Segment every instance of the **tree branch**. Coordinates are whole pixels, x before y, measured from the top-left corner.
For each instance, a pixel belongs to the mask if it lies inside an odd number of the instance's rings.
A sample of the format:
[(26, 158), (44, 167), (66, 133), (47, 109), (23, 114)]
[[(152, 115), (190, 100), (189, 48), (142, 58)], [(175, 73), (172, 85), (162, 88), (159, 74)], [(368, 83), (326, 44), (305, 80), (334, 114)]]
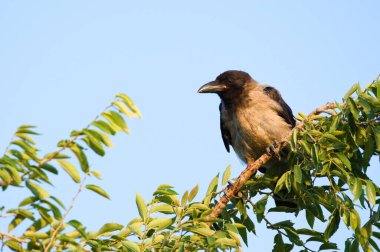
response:
[[(229, 201), (239, 192), (242, 187), (248, 180), (261, 166), (269, 161), (272, 157), (268, 154), (264, 153), (261, 157), (254, 162), (253, 163), (249, 163), (233, 184), (229, 185), (223, 190), (224, 194), (219, 200), (216, 205), (214, 209), (209, 215), (208, 217), (217, 218), (226, 206)], [(336, 103), (328, 103), (321, 107), (316, 109), (309, 114), (308, 118), (317, 114), (324, 113), (332, 114), (336, 111), (331, 112), (336, 107)], [(290, 140), (293, 130), (288, 135), (281, 140), (281, 142), (287, 142)], [(297, 124), (297, 126), (292, 130), (302, 128), (306, 119)], [(210, 225), (213, 223), (207, 223)]]

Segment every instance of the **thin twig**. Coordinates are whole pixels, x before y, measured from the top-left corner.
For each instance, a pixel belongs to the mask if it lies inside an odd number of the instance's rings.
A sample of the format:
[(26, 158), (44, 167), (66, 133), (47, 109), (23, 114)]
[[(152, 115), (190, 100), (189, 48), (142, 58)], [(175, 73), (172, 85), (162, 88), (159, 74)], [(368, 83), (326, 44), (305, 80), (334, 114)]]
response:
[(0, 218), (8, 218), (16, 216), (16, 214), (2, 214), (4, 215), (0, 215)]
[(44, 250), (44, 252), (47, 252), (53, 244), (59, 231), (63, 225), (65, 219), (69, 213), (71, 211), (78, 196), (83, 189), (84, 183), (86, 179), (86, 175), (80, 184), (79, 188), (76, 193), (72, 199), (71, 203), (69, 207), (63, 216), (57, 227), (54, 231), (51, 237), (51, 239), (49, 243)]
[(19, 238), (11, 235), (4, 232), (0, 231), (0, 236), (8, 238), (12, 240), (14, 240), (20, 243), (26, 243), (30, 241), (23, 239), (21, 239)]
[[(261, 166), (269, 161), (272, 157), (268, 154), (264, 153), (261, 157), (254, 162), (253, 163), (249, 163), (233, 184), (227, 186), (224, 190), (224, 195), (219, 199), (213, 211), (207, 216), (213, 218), (217, 218), (226, 206), (229, 201), (239, 192), (242, 187), (247, 181)], [(315, 115), (328, 111), (330, 111), (336, 107), (336, 103), (328, 103), (321, 107), (316, 109), (309, 114), (308, 118)], [(281, 142), (288, 142), (292, 135), (292, 130), (288, 135), (281, 140)], [(306, 119), (297, 124), (297, 126), (293, 129), (299, 129), (303, 127)], [(212, 222), (207, 224), (211, 226)]]
[[(39, 166), (41, 166), (46, 163), (51, 161), (52, 160), (67, 148), (73, 143), (81, 136), (79, 135), (77, 135), (66, 141), (64, 145), (52, 155), (48, 158), (46, 158), (40, 161)], [(88, 129), (92, 124), (94, 122), (101, 116), (97, 115), (84, 129)], [(106, 111), (112, 107), (112, 105), (109, 105), (104, 109), (102, 113)]]

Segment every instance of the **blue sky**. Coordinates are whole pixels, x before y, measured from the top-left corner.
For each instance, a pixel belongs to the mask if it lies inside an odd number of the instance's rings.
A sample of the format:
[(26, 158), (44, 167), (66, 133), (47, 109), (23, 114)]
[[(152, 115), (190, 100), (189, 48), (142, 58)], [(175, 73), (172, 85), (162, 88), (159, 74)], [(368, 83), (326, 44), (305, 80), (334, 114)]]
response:
[[(175, 1), (12, 1), (0, 1), (0, 81), (2, 96), (0, 100), (0, 144), (4, 149), (17, 127), (22, 124), (35, 124), (42, 135), (36, 138), (42, 152), (54, 151), (57, 141), (68, 136), (71, 130), (84, 128), (120, 91), (130, 95), (142, 112), (144, 118), (130, 120), (131, 136), (119, 135), (114, 138), (114, 148), (109, 149), (105, 158), (92, 157), (90, 163), (104, 175), (100, 184), (112, 197), (110, 202), (88, 192), (82, 193), (69, 217), (81, 220), (93, 231), (106, 222), (126, 223), (138, 214), (134, 203), (135, 193), (139, 192), (147, 201), (159, 183), (173, 184), (180, 194), (198, 184), (204, 194), (212, 177), (223, 171), (228, 164), (232, 164), (233, 174), (237, 175), (244, 167), (233, 152), (229, 154), (224, 149), (219, 130), (218, 97), (214, 95), (201, 95), (196, 93), (198, 88), (225, 70), (236, 69), (248, 71), (257, 81), (276, 86), (295, 113), (300, 111), (307, 113), (329, 101), (339, 100), (354, 82), (359, 82), (364, 86), (380, 74), (379, 15), (380, 2), (374, 0), (362, 2), (348, 0), (294, 1), (193, 1), (187, 3)], [(68, 204), (77, 187), (64, 174), (51, 190)], [(260, 227), (257, 237), (250, 237), (250, 245), (261, 251), (271, 250), (274, 233)], [(1, 198), (11, 205), (16, 203), (22, 193), (17, 190)], [(339, 234), (334, 236), (342, 248), (343, 240)], [(380, 181), (379, 175), (373, 172), (374, 180)], [(294, 218), (290, 215), (274, 218)]]

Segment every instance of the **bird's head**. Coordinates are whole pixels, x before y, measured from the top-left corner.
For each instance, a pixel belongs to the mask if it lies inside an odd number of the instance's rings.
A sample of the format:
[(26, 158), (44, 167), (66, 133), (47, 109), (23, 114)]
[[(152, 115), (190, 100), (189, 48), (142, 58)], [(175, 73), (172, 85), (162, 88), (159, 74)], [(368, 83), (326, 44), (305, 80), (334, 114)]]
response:
[(208, 83), (202, 86), (198, 91), (198, 93), (215, 93), (219, 95), (224, 100), (238, 97), (242, 93), (244, 89), (247, 85), (252, 84), (251, 82), (255, 82), (247, 72), (234, 70), (229, 70), (219, 75), (215, 80)]

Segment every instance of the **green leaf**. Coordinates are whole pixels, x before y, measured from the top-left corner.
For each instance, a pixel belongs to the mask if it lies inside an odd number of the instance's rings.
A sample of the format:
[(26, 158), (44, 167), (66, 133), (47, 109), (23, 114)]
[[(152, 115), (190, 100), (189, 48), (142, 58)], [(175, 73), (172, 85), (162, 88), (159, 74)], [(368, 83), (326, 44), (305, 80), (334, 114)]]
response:
[(42, 218), (38, 220), (33, 223), (28, 229), (29, 230), (33, 231), (37, 231), (47, 226), (48, 224), (48, 222), (46, 221)]
[(116, 133), (116, 129), (115, 129), (109, 124), (105, 121), (103, 120), (98, 120), (93, 122), (92, 121), (92, 125), (98, 128), (104, 132), (108, 134), (115, 135)]
[(13, 213), (17, 215), (19, 215), (34, 221), (35, 219), (32, 212), (26, 209), (22, 209), (21, 208), (17, 209), (12, 209), (7, 211), (7, 213)]
[(189, 194), (187, 190), (183, 195), (181, 201), (181, 206), (184, 207), (186, 205)]
[(21, 161), (29, 160), (32, 158), (25, 153), (21, 151), (13, 149), (11, 149), (7, 152), (10, 154), (17, 158), (17, 159)]
[(297, 233), (294, 228), (290, 227), (284, 227), (285, 232), (286, 232), (288, 237), (290, 241), (298, 245), (301, 245), (302, 243), (302, 242), (299, 237)]
[(38, 185), (34, 183), (29, 180), (26, 181), (26, 186), (30, 189), (33, 194), (40, 199), (44, 199), (50, 196), (48, 192)]
[(317, 231), (304, 228), (300, 228), (302, 229), (298, 229), (295, 231), (299, 234), (304, 235), (315, 236), (319, 236), (323, 235), (321, 233)]
[(93, 170), (89, 172), (94, 175), (96, 178), (100, 180), (101, 178), (101, 173), (100, 172), (96, 170)]
[(328, 241), (331, 236), (338, 230), (340, 221), (339, 211), (338, 210), (334, 210), (330, 217), (329, 216), (329, 221), (325, 231), (324, 236), (325, 241)]
[(174, 223), (174, 220), (171, 218), (154, 218), (149, 222), (147, 226), (149, 228), (153, 228), (157, 230), (155, 231), (159, 231), (164, 229), (168, 227)]
[(29, 130), (32, 128), (36, 128), (36, 126), (32, 125), (22, 125), (18, 128), (17, 133), (22, 133), (35, 135), (39, 135), (41, 134), (34, 132), (36, 131)]
[(293, 168), (295, 179), (297, 183), (301, 184), (303, 183), (302, 172), (302, 171), (299, 165), (295, 165)]
[(281, 221), (274, 224), (272, 226), (276, 227), (280, 227), (282, 228), (286, 227), (290, 227), (294, 226), (294, 223), (293, 222), (289, 220), (284, 220), (286, 221)]
[(42, 200), (42, 202), (49, 206), (49, 207), (53, 213), (55, 219), (58, 220), (62, 220), (62, 216), (61, 212), (57, 206), (56, 206), (52, 203), (46, 200)]
[(70, 221), (66, 223), (68, 224), (75, 228), (83, 237), (87, 239), (87, 235), (85, 231), (85, 227), (82, 224), (82, 223), (76, 220), (70, 220)]
[(314, 215), (307, 209), (306, 210), (306, 219), (310, 227), (313, 228), (315, 219)]
[(225, 225), (226, 230), (229, 230), (237, 234), (239, 233), (238, 229), (235, 225), (227, 223)]
[(63, 203), (57, 198), (53, 196), (50, 196), (50, 198), (54, 200), (60, 207), (61, 205), (61, 208), (66, 209)]
[(317, 145), (318, 144), (313, 144), (311, 151), (312, 158), (315, 165), (317, 165), (319, 162), (319, 149)]
[(371, 251), (370, 248), (368, 241), (368, 240), (372, 234), (372, 224), (369, 222), (368, 222), (361, 228), (359, 234), (361, 235), (358, 235), (358, 239), (364, 251)]
[(357, 230), (355, 229), (360, 228), (361, 222), (360, 217), (358, 213), (355, 209), (351, 209), (350, 213), (349, 217), (350, 215), (350, 228), (351, 226), (352, 230)]
[(116, 223), (107, 223), (103, 225), (96, 234), (97, 234), (97, 236), (101, 235), (105, 233), (112, 232), (117, 230), (121, 230), (124, 226), (120, 224)]
[(140, 217), (142, 218), (144, 222), (147, 221), (148, 215), (147, 205), (146, 204), (143, 198), (137, 193), (136, 194), (136, 202), (138, 209)]
[(137, 234), (139, 238), (143, 236), (144, 235), (141, 229), (141, 228), (144, 223), (142, 222), (136, 222), (128, 224), (128, 229), (129, 229), (133, 232)]
[(170, 188), (167, 188), (163, 189), (158, 189), (152, 194), (155, 195), (178, 195), (178, 193), (172, 189)]
[(215, 240), (215, 244), (218, 246), (222, 246), (237, 247), (237, 244), (235, 240), (233, 239), (228, 238), (224, 237), (223, 238), (219, 238)]
[(323, 250), (327, 250), (338, 249), (337, 245), (334, 243), (326, 243), (322, 244), (319, 248), (319, 251)]
[(297, 143), (298, 129), (294, 128), (296, 129), (293, 129), (292, 133), (291, 144), (292, 151), (295, 151), (297, 147)]
[(213, 178), (209, 185), (208, 189), (206, 193), (206, 195), (209, 195), (215, 192), (216, 192), (218, 184), (219, 175), (217, 175), (217, 176)]
[(8, 172), (4, 169), (0, 169), (0, 179), (6, 183), (6, 184), (10, 184), (12, 182), (12, 178)]
[(204, 210), (208, 210), (210, 209), (208, 205), (200, 203), (192, 203), (189, 207), (189, 209), (193, 209)]
[(289, 173), (290, 171), (286, 172), (280, 177), (281, 178), (277, 181), (276, 186), (274, 192), (275, 193), (277, 193), (283, 189), (286, 185), (288, 178), (288, 177), (290, 173)]
[(266, 204), (267, 204), (268, 196), (266, 195), (258, 201), (256, 203), (254, 207), (257, 214), (261, 214), (264, 213)]
[(141, 251), (139, 245), (136, 243), (131, 241), (125, 240), (127, 241), (121, 241), (121, 242), (123, 246), (124, 247), (130, 251), (135, 252), (139, 252)]
[(368, 240), (372, 247), (378, 252), (380, 252), (380, 248), (375, 241), (371, 238), (368, 239), (370, 240)]
[(19, 140), (12, 141), (11, 144), (16, 145), (18, 146), (26, 152), (26, 154), (32, 157), (34, 157), (37, 149), (35, 148), (37, 147), (32, 146), (26, 142), (18, 139)]
[(284, 244), (282, 237), (283, 236), (279, 233), (275, 235), (274, 240), (274, 246), (272, 252), (283, 252), (285, 251)]
[(215, 233), (215, 231), (214, 231), (209, 228), (203, 227), (205, 228), (186, 228), (187, 231), (202, 235), (203, 236), (205, 237), (214, 235)]
[(222, 181), (222, 186), (224, 186), (228, 181), (230, 177), (231, 173), (231, 165), (228, 165), (226, 169), (223, 174)]
[(210, 203), (211, 198), (213, 195), (217, 190), (218, 182), (219, 178), (219, 174), (215, 177), (214, 177), (210, 183), (204, 199), (204, 204), (209, 205)]
[(104, 190), (98, 186), (90, 184), (86, 185), (86, 188), (104, 197), (108, 199), (110, 199), (109, 195), (104, 191), (106, 190)]
[(22, 222), (25, 220), (25, 217), (20, 215), (16, 215), (9, 225), (8, 226), (8, 232), (10, 232), (14, 229)]
[(336, 131), (338, 124), (339, 126), (340, 121), (340, 117), (336, 115), (335, 116), (331, 116), (331, 121), (332, 119), (329, 129), (329, 133), (334, 133)]
[(112, 147), (112, 143), (110, 138), (105, 134), (99, 131), (90, 129), (84, 129), (83, 132), (87, 135), (89, 135), (95, 138), (99, 141), (100, 141), (105, 145), (108, 147)]
[(75, 143), (73, 143), (69, 148), (74, 154), (77, 158), (81, 167), (82, 171), (86, 173), (89, 171), (89, 166), (88, 162), (87, 157), (83, 151), (81, 146)]
[(188, 202), (190, 202), (194, 199), (197, 194), (199, 190), (199, 186), (197, 184), (190, 192), (188, 199)]
[(353, 201), (355, 201), (361, 196), (362, 192), (362, 184), (360, 179), (358, 178), (354, 178), (353, 180), (352, 187), (350, 184), (350, 190), (354, 196)]
[(376, 204), (376, 190), (374, 184), (369, 180), (367, 180), (366, 183), (366, 191), (367, 197), (370, 203), (374, 205)]
[(360, 252), (359, 247), (359, 243), (357, 239), (354, 239), (350, 247), (350, 251), (348, 252)]
[(158, 190), (165, 190), (175, 188), (171, 185), (167, 184), (160, 184), (157, 189)]
[(171, 206), (167, 204), (157, 204), (159, 205), (155, 205), (151, 208), (150, 212), (153, 213), (158, 212), (166, 214), (172, 214), (174, 213), (173, 206)]
[[(239, 234), (238, 230), (237, 229), (235, 233), (235, 231), (227, 230), (228, 233), (230, 237), (234, 240), (236, 245), (241, 246), (241, 240), (238, 234)], [(236, 250), (241, 252), (243, 251), (241, 250)]]
[(3, 244), (11, 249), (11, 250), (16, 251), (22, 251), (24, 250), (19, 242), (14, 240), (6, 240)]
[(130, 96), (128, 96), (124, 94), (120, 93), (116, 95), (116, 97), (120, 98), (125, 104), (126, 105), (130, 108), (131, 111), (135, 113), (136, 116), (140, 118), (142, 117), (140, 112), (136, 106), (135, 106), (133, 102), (129, 97)]
[(342, 153), (334, 153), (342, 162), (350, 171), (351, 169), (351, 163), (347, 157)]
[(21, 207), (28, 205), (32, 203), (33, 203), (39, 199), (36, 197), (30, 196), (32, 197), (28, 197), (21, 201), (18, 206)]
[(347, 100), (349, 96), (350, 97), (359, 87), (359, 83), (355, 83), (349, 90), (345, 95), (344, 98), (344, 100)]
[(28, 238), (41, 239), (45, 239), (49, 237), (49, 235), (45, 233), (36, 233), (32, 231), (27, 231), (22, 235)]
[(58, 174), (58, 172), (57, 168), (56, 168), (53, 166), (47, 163), (45, 163), (39, 167), (41, 167), (41, 168), (54, 174)]
[(254, 207), (257, 217), (257, 219), (259, 223), (261, 222), (264, 216), (265, 208), (267, 203), (268, 197), (266, 194), (265, 196), (255, 203)]
[(74, 165), (73, 165), (67, 161), (63, 160), (56, 160), (67, 173), (70, 176), (74, 182), (79, 183), (81, 180), (78, 170), (76, 169)]
[(117, 107), (121, 113), (122, 113), (129, 117), (132, 117), (134, 114), (129, 111), (125, 104), (120, 101), (114, 101), (110, 104), (117, 106)]
[(129, 133), (129, 130), (125, 121), (121, 115), (114, 111), (106, 111), (108, 112), (103, 112), (101, 115), (105, 117), (111, 124), (113, 126), (117, 128), (118, 129), (122, 130), (127, 133)]
[[(377, 151), (380, 152), (380, 134), (379, 129), (375, 130), (374, 128), (373, 132), (375, 136), (376, 148)], [(371, 148), (373, 148), (372, 145)], [(372, 155), (372, 152), (371, 153)]]
[(105, 153), (104, 149), (100, 141), (95, 138), (88, 135), (80, 140), (84, 141), (96, 154), (97, 154), (104, 157)]
[(5, 168), (8, 172), (13, 180), (13, 183), (17, 185), (20, 185), (22, 183), (22, 179), (18, 171), (15, 167), (10, 166), (6, 165), (8, 166), (5, 166)]
[(378, 77), (374, 82), (374, 84), (376, 88), (376, 96), (379, 100), (380, 98), (380, 78)]
[(34, 140), (33, 142), (33, 138), (32, 140), (27, 134), (23, 133), (17, 133), (14, 135), (18, 137), (22, 139), (21, 140), (34, 145), (35, 144), (36, 144)]
[(359, 111), (356, 105), (354, 100), (350, 97), (348, 97), (347, 102), (349, 108), (351, 113), (355, 120), (358, 120), (360, 116), (359, 113)]

